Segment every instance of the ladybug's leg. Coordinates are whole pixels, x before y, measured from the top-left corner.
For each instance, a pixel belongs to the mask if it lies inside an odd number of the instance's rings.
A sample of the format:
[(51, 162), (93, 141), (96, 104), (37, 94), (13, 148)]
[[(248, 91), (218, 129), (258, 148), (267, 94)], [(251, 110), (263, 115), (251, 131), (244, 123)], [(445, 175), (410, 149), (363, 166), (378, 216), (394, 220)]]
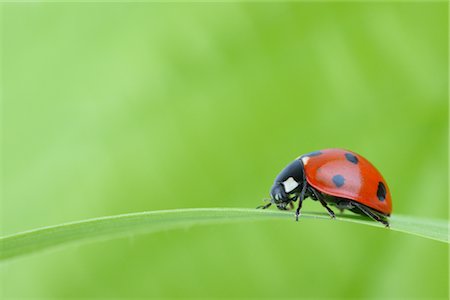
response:
[(330, 217), (334, 219), (335, 218), (335, 214), (333, 210), (330, 208), (328, 206), (326, 202), (323, 198), (321, 194), (319, 193), (314, 189), (312, 189), (313, 192), (315, 196), (320, 202), (324, 208), (326, 208)]
[(293, 202), (290, 202), (289, 205), (289, 210), (294, 209), (294, 205)]
[(326, 208), (331, 218), (334, 218), (332, 219), (336, 218), (335, 215), (334, 211), (330, 208), (328, 206), (326, 202), (322, 199), (319, 200), (323, 207)]
[(298, 199), (299, 201), (297, 209), (295, 214), (296, 220), (297, 222), (298, 220), (300, 215), (300, 211), (302, 206), (302, 203), (304, 199), (307, 185), (306, 182), (305, 182), (302, 189)]
[(338, 203), (337, 201), (336, 207), (340, 210), (341, 214), (343, 213), (345, 209), (346, 209), (350, 210), (354, 208), (354, 206), (351, 201), (339, 201)]
[(358, 208), (364, 213), (372, 219), (385, 225), (385, 227), (389, 227), (389, 223), (378, 215), (378, 214), (375, 213), (370, 209), (356, 202), (353, 202), (353, 206), (354, 205)]

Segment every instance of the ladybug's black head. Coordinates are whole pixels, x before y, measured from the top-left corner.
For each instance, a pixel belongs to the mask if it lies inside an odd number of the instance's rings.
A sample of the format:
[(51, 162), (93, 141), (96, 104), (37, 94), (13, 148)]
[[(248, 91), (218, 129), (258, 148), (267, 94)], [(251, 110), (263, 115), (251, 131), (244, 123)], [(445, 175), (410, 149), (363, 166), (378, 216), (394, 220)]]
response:
[(272, 186), (270, 194), (271, 194), (271, 202), (277, 205), (278, 208), (282, 210), (286, 210), (286, 206), (288, 205), (291, 200), (289, 199), (288, 195), (285, 191), (284, 186), (280, 183), (274, 183), (274, 185)]
[(276, 178), (270, 192), (271, 198), (271, 202), (277, 205), (278, 208), (282, 210), (286, 210), (287, 205), (293, 201), (296, 201), (305, 182), (303, 163), (299, 160), (295, 160), (284, 168), (279, 174)]

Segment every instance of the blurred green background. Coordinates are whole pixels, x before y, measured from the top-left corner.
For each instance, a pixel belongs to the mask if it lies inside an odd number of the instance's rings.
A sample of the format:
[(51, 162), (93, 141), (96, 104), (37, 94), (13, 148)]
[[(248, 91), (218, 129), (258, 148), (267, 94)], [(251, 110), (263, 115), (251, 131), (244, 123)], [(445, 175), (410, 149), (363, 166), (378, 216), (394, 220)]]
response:
[[(448, 200), (448, 68), (448, 3), (302, 3), (87, 3), (54, 3), (2, 4), (2, 37), (3, 139), (2, 220), (2, 234), (93, 217), (150, 210), (199, 207), (256, 207), (266, 196), (276, 174), (298, 155), (326, 147), (340, 147), (354, 150), (372, 161), (387, 179), (393, 196), (394, 214), (447, 219)], [(283, 220), (208, 226), (112, 240), (38, 254), (1, 265), (2, 298), (292, 298), (376, 298), (385, 299), (448, 298), (448, 245), (395, 232), (346, 223), (305, 219), (298, 223)], [(304, 211), (324, 211), (318, 203), (305, 201)]]

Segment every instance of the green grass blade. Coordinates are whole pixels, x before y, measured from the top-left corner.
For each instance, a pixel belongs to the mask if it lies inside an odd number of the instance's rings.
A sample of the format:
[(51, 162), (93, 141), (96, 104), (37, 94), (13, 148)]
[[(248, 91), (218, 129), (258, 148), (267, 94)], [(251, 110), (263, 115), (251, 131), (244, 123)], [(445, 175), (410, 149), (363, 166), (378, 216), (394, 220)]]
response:
[[(293, 212), (236, 208), (198, 208), (194, 209), (182, 209), (155, 211), (126, 214), (97, 218), (40, 228), (7, 236), (0, 237), (0, 261), (58, 246), (94, 239), (108, 239), (120, 236), (125, 236), (130, 234), (154, 232), (196, 225), (215, 223), (224, 223), (270, 219), (284, 219), (293, 220)], [(448, 221), (442, 220), (428, 220), (404, 216), (395, 215), (390, 218), (391, 230), (398, 231), (439, 241), (449, 243), (448, 229), (449, 225)], [(345, 215), (336, 217), (338, 221), (358, 223), (383, 228), (380, 224), (356, 215)], [(301, 218), (330, 219), (328, 215), (319, 213), (311, 213), (303, 212)]]

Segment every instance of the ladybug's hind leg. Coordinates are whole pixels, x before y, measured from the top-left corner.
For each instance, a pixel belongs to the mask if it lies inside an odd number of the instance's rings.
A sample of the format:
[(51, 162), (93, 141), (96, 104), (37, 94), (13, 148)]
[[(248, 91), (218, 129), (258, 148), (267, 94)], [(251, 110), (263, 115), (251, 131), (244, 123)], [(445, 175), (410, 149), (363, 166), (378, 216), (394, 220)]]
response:
[(383, 224), (384, 226), (388, 228), (389, 226), (389, 222), (381, 217), (375, 212), (363, 205), (357, 202), (353, 202), (351, 203), (361, 211), (372, 219)]

